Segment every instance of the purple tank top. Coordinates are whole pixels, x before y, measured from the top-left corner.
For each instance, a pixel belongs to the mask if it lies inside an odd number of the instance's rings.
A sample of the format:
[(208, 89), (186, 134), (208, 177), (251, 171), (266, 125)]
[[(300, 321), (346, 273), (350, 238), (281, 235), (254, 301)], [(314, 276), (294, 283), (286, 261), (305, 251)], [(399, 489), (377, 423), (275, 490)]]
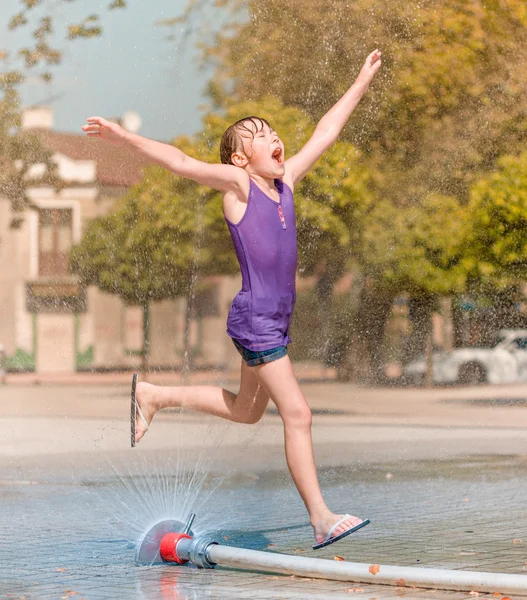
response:
[(227, 334), (249, 350), (262, 351), (290, 343), (289, 330), (296, 298), (295, 279), (298, 258), (296, 236), (296, 223), (292, 190), (280, 180), (274, 180), (280, 197), (280, 203), (275, 202), (251, 180), (248, 203), (245, 213), (238, 224), (234, 224), (225, 217), (232, 237), (242, 274), (242, 288), (232, 302), (227, 321)]

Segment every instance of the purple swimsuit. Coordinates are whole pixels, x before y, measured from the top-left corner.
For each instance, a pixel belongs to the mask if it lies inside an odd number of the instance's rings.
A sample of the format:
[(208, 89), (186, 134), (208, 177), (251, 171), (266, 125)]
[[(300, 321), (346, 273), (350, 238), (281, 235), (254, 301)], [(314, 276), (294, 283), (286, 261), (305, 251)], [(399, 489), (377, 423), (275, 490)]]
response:
[(232, 302), (227, 321), (227, 334), (249, 350), (260, 351), (287, 345), (290, 341), (289, 330), (296, 298), (295, 279), (298, 258), (296, 236), (296, 223), (292, 190), (280, 180), (274, 180), (280, 197), (280, 203), (275, 202), (251, 180), (248, 204), (244, 215), (238, 224), (233, 224), (226, 218), (240, 266), (242, 277), (242, 288)]

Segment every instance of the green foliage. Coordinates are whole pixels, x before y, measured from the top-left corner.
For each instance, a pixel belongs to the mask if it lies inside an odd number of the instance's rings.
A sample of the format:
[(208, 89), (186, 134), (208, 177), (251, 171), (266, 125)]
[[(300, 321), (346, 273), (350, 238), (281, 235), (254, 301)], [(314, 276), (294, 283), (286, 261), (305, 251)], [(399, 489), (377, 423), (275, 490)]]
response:
[[(21, 0), (22, 10), (16, 14), (12, 16), (8, 24), (8, 29), (13, 30), (23, 27), (27, 27), (31, 29), (34, 41), (33, 45), (20, 48), (17, 53), (19, 58), (23, 59), (24, 70), (42, 66), (46, 68), (58, 64), (63, 58), (63, 49), (52, 45), (51, 39), (57, 27), (57, 14), (60, 14), (60, 7), (57, 12), (57, 4), (70, 3), (76, 0), (60, 0), (56, 2), (52, 0)], [(90, 14), (76, 23), (58, 22), (59, 26), (64, 28), (68, 39), (97, 37), (101, 35), (103, 30), (100, 24), (100, 16), (96, 14)], [(115, 0), (108, 4), (108, 11), (126, 7), (126, 0)], [(40, 75), (46, 81), (51, 77), (51, 73), (46, 71)]]
[[(510, 277), (520, 278), (523, 267), (522, 226), (516, 197), (498, 212), (495, 199), (487, 200), (487, 209), (474, 209), (484, 185), (489, 198), (504, 191), (488, 184), (479, 184), (470, 192), (483, 173), (493, 170), (500, 155), (516, 152), (523, 145), (527, 127), (527, 8), (523, 0), (329, 1), (320, 4), (310, 0), (283, 3), (278, 0), (209, 0), (219, 8), (226, 3), (235, 12), (227, 27), (224, 27), (203, 54), (217, 67), (209, 93), (219, 108), (238, 99), (277, 97), (287, 106), (298, 107), (317, 120), (350, 87), (364, 59), (375, 46), (383, 51), (383, 66), (343, 133), (343, 139), (353, 141), (365, 171), (370, 174), (368, 188), (378, 199), (374, 208), (366, 204), (366, 211), (355, 222), (341, 218), (334, 232), (353, 232), (353, 256), (367, 276), (390, 293), (406, 291), (421, 297), (462, 291), (474, 277), (493, 277), (493, 285), (507, 285)], [(310, 235), (325, 251), (312, 253), (313, 262), (333, 254), (323, 229)], [(200, 2), (189, 0), (189, 19)], [(331, 182), (337, 188), (340, 177)]]
[[(380, 195), (400, 205), (419, 203), (430, 194), (454, 196), (466, 201), (469, 187), (482, 170), (490, 170), (499, 155), (516, 151), (525, 136), (527, 104), (527, 54), (521, 50), (527, 45), (527, 18), (525, 0), (431, 0), (425, 3), (419, 0), (375, 2), (368, 0), (315, 2), (306, 0), (285, 3), (280, 0), (227, 0), (227, 5), (240, 10), (204, 52), (218, 68), (211, 89), (215, 101), (222, 105), (235, 99), (258, 99), (270, 94), (281, 99), (285, 105), (302, 108), (317, 120), (352, 84), (366, 55), (377, 46), (383, 50), (383, 67), (343, 134), (362, 151)], [(219, 8), (226, 0), (216, 0)]]
[[(31, 205), (26, 190), (36, 182), (30, 175), (30, 168), (34, 165), (44, 165), (44, 171), (38, 176), (38, 184), (51, 186), (58, 190), (60, 185), (50, 153), (45, 150), (35, 136), (21, 130), (20, 123), (20, 105), (18, 88), (24, 81), (28, 72), (39, 75), (44, 82), (49, 83), (52, 79), (52, 67), (60, 63), (63, 55), (62, 48), (53, 47), (51, 40), (56, 26), (57, 4), (72, 0), (20, 0), (21, 10), (11, 18), (6, 29), (13, 30), (23, 27), (31, 28), (33, 43), (27, 46), (9, 51), (0, 51), (0, 61), (4, 61), (5, 67), (0, 72), (0, 197), (9, 199), (13, 212), (20, 214)], [(90, 15), (77, 24), (60, 23), (69, 33), (68, 38), (97, 36), (102, 32), (98, 15)], [(127, 4), (123, 1), (113, 1), (108, 9), (122, 8)], [(13, 227), (20, 223), (21, 217), (15, 217), (12, 222)]]
[(173, 298), (188, 293), (193, 278), (213, 255), (213, 247), (204, 245), (200, 237), (201, 223), (206, 223), (208, 215), (197, 199), (186, 195), (174, 196), (171, 177), (164, 171), (158, 168), (150, 168), (142, 184), (134, 188), (113, 213), (90, 222), (80, 244), (71, 250), (71, 271), (78, 275), (83, 285), (97, 285), (101, 290), (119, 295), (125, 303), (145, 306), (150, 302)]
[(463, 290), (466, 282), (466, 271), (463, 261), (463, 245), (466, 233), (466, 219), (469, 211), (453, 198), (436, 195), (431, 195), (419, 206), (395, 207), (389, 202), (380, 202), (368, 217), (364, 237), (364, 243), (361, 264), (365, 272), (397, 292), (407, 292), (413, 295), (448, 294)]
[(47, 184), (58, 189), (60, 184), (56, 175), (56, 168), (52, 162), (50, 153), (43, 148), (36, 136), (21, 130), (19, 108), (19, 100), (16, 88), (17, 80), (6, 76), (0, 83), (0, 92), (4, 91), (3, 96), (0, 100), (0, 196), (9, 199), (13, 212), (20, 214), (31, 205), (27, 192), (28, 187), (35, 183), (35, 178), (31, 176), (30, 168), (37, 163), (45, 166), (43, 175), (39, 174), (38, 179), (39, 184)]
[(94, 350), (93, 346), (89, 346), (86, 350), (76, 353), (76, 370), (90, 369), (94, 362)]
[(30, 353), (20, 348), (16, 350), (14, 355), (7, 357), (6, 363), (8, 371), (15, 372), (34, 372), (36, 368), (36, 361), (34, 353)]
[(501, 287), (524, 281), (527, 275), (527, 151), (519, 156), (505, 156), (498, 161), (498, 170), (479, 180), (472, 188), (470, 198), (470, 213), (471, 227), (468, 239), (469, 249), (465, 265), (475, 279), (488, 280)]

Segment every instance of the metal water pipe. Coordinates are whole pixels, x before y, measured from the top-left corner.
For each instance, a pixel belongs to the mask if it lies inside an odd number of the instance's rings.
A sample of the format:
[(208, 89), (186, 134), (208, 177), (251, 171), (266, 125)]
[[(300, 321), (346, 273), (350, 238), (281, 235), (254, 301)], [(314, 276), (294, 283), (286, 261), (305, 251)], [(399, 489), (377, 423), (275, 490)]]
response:
[(159, 558), (165, 562), (175, 562), (179, 564), (190, 562), (200, 568), (213, 568), (217, 565), (239, 569), (253, 570), (312, 578), (317, 578), (357, 583), (379, 584), (403, 587), (409, 586), (458, 591), (498, 592), (502, 594), (514, 594), (527, 597), (527, 575), (481, 572), (366, 564), (288, 555), (283, 554), (251, 550), (229, 546), (221, 545), (212, 538), (204, 536), (192, 537), (191, 528), (195, 515), (191, 515), (186, 524), (175, 521), (164, 521), (156, 525), (144, 538), (138, 552), (139, 562), (142, 552), (144, 560), (155, 562), (155, 558)]

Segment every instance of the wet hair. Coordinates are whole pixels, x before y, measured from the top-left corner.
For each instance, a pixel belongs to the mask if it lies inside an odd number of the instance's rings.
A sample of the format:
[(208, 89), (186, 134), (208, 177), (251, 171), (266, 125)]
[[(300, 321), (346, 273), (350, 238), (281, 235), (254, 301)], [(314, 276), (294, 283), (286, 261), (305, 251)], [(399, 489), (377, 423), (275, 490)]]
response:
[[(271, 127), (267, 120), (263, 118), (254, 116), (249, 116), (238, 121), (229, 127), (222, 135), (220, 146), (220, 159), (222, 164), (232, 164), (232, 154), (238, 151), (242, 142), (242, 137), (240, 132), (248, 132), (254, 140), (255, 133), (263, 130), (265, 126)], [(247, 122), (251, 122), (255, 127), (255, 131), (246, 125)]]

